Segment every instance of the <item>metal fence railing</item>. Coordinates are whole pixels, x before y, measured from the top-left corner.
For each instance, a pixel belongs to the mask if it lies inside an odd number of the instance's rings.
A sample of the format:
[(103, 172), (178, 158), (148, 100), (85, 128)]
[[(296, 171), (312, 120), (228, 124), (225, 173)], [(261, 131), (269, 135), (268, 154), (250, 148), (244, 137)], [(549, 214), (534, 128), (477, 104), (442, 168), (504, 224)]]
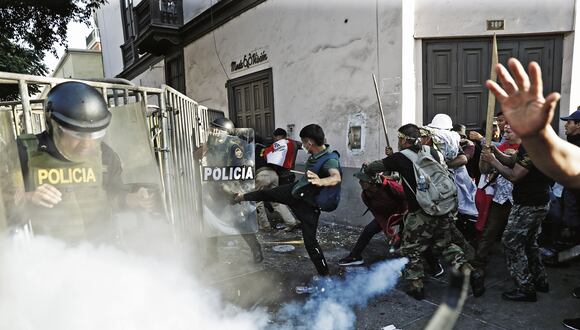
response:
[[(78, 80), (97, 88), (101, 93), (112, 111), (115, 107), (138, 102), (143, 105), (149, 132), (149, 142), (154, 151), (159, 168), (167, 216), (179, 238), (184, 239), (190, 238), (201, 229), (201, 179), (198, 160), (194, 156), (195, 151), (206, 140), (209, 122), (208, 109), (169, 86), (164, 85), (159, 88), (136, 86), (130, 82), (114, 78), (112, 82)], [(20, 101), (8, 102), (0, 102), (0, 111), (9, 111), (13, 112), (15, 136), (24, 133), (37, 134), (46, 128), (41, 99), (30, 99), (27, 85), (46, 85), (44, 96), (51, 87), (63, 82), (77, 80), (0, 72), (0, 84), (18, 84), (20, 93)]]

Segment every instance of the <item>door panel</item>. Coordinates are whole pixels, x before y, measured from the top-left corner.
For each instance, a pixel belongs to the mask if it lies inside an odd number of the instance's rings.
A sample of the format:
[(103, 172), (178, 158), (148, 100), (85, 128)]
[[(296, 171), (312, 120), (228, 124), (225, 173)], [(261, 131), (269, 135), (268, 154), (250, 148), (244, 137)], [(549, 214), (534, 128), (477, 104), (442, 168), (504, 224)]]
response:
[[(423, 66), (424, 106), (423, 123), (428, 124), (436, 113), (445, 113), (451, 116), (454, 122), (464, 124), (470, 129), (482, 129), (485, 124), (488, 94), (485, 82), (489, 78), (491, 67), (491, 38), (475, 38), (471, 39), (435, 40), (424, 40)], [(498, 54), (499, 62), (507, 66), (507, 60), (511, 57), (517, 57), (526, 67), (531, 60), (539, 63), (542, 69), (542, 75), (544, 82), (544, 93), (560, 90), (562, 54), (562, 36), (553, 36), (516, 37), (498, 38)], [(496, 113), (501, 109), (496, 103)]]
[(272, 140), (272, 134), (274, 127), (272, 78), (271, 69), (263, 71), (233, 80), (227, 83), (230, 108), (230, 118), (236, 118), (236, 127), (254, 128), (255, 132), (268, 141)]

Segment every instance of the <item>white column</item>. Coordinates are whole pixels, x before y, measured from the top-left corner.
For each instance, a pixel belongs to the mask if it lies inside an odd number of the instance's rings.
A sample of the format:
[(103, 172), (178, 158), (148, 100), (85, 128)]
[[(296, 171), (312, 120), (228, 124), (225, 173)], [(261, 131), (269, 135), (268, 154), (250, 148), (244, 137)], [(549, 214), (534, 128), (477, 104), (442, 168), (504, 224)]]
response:
[(402, 0), (402, 44), (401, 61), (402, 65), (401, 100), (401, 124), (412, 123), (417, 123), (417, 112), (422, 113), (420, 109), (416, 109), (416, 94), (421, 92), (416, 90), (415, 77), (415, 45), (414, 32), (415, 16), (415, 0)]

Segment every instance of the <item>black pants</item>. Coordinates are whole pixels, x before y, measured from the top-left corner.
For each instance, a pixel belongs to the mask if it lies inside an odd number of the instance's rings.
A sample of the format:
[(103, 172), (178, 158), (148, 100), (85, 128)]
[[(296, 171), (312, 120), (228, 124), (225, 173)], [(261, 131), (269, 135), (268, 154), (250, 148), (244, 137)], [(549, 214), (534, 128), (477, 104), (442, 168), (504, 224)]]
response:
[(382, 229), (378, 222), (374, 218), (370, 223), (366, 225), (359, 237), (354, 247), (351, 251), (350, 255), (354, 257), (361, 257), (363, 251), (366, 247), (372, 238), (378, 233), (382, 231)]
[(274, 188), (257, 191), (244, 194), (244, 200), (249, 201), (255, 201), (274, 202), (287, 205), (302, 224), (302, 233), (306, 249), (319, 274), (324, 276), (329, 274), (328, 266), (320, 246), (316, 238), (316, 231), (320, 214), (320, 210), (314, 207), (301, 199), (294, 198), (291, 193), (294, 184), (286, 184)]

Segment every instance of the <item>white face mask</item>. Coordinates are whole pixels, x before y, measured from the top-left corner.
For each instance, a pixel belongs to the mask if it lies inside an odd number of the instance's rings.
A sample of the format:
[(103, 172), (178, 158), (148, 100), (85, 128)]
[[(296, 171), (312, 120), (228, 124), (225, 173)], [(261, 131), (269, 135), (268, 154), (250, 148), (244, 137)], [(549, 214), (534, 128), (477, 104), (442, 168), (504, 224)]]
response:
[(306, 148), (306, 143), (303, 143), (302, 145), (302, 149), (307, 153), (309, 153), (309, 150), (307, 146)]

